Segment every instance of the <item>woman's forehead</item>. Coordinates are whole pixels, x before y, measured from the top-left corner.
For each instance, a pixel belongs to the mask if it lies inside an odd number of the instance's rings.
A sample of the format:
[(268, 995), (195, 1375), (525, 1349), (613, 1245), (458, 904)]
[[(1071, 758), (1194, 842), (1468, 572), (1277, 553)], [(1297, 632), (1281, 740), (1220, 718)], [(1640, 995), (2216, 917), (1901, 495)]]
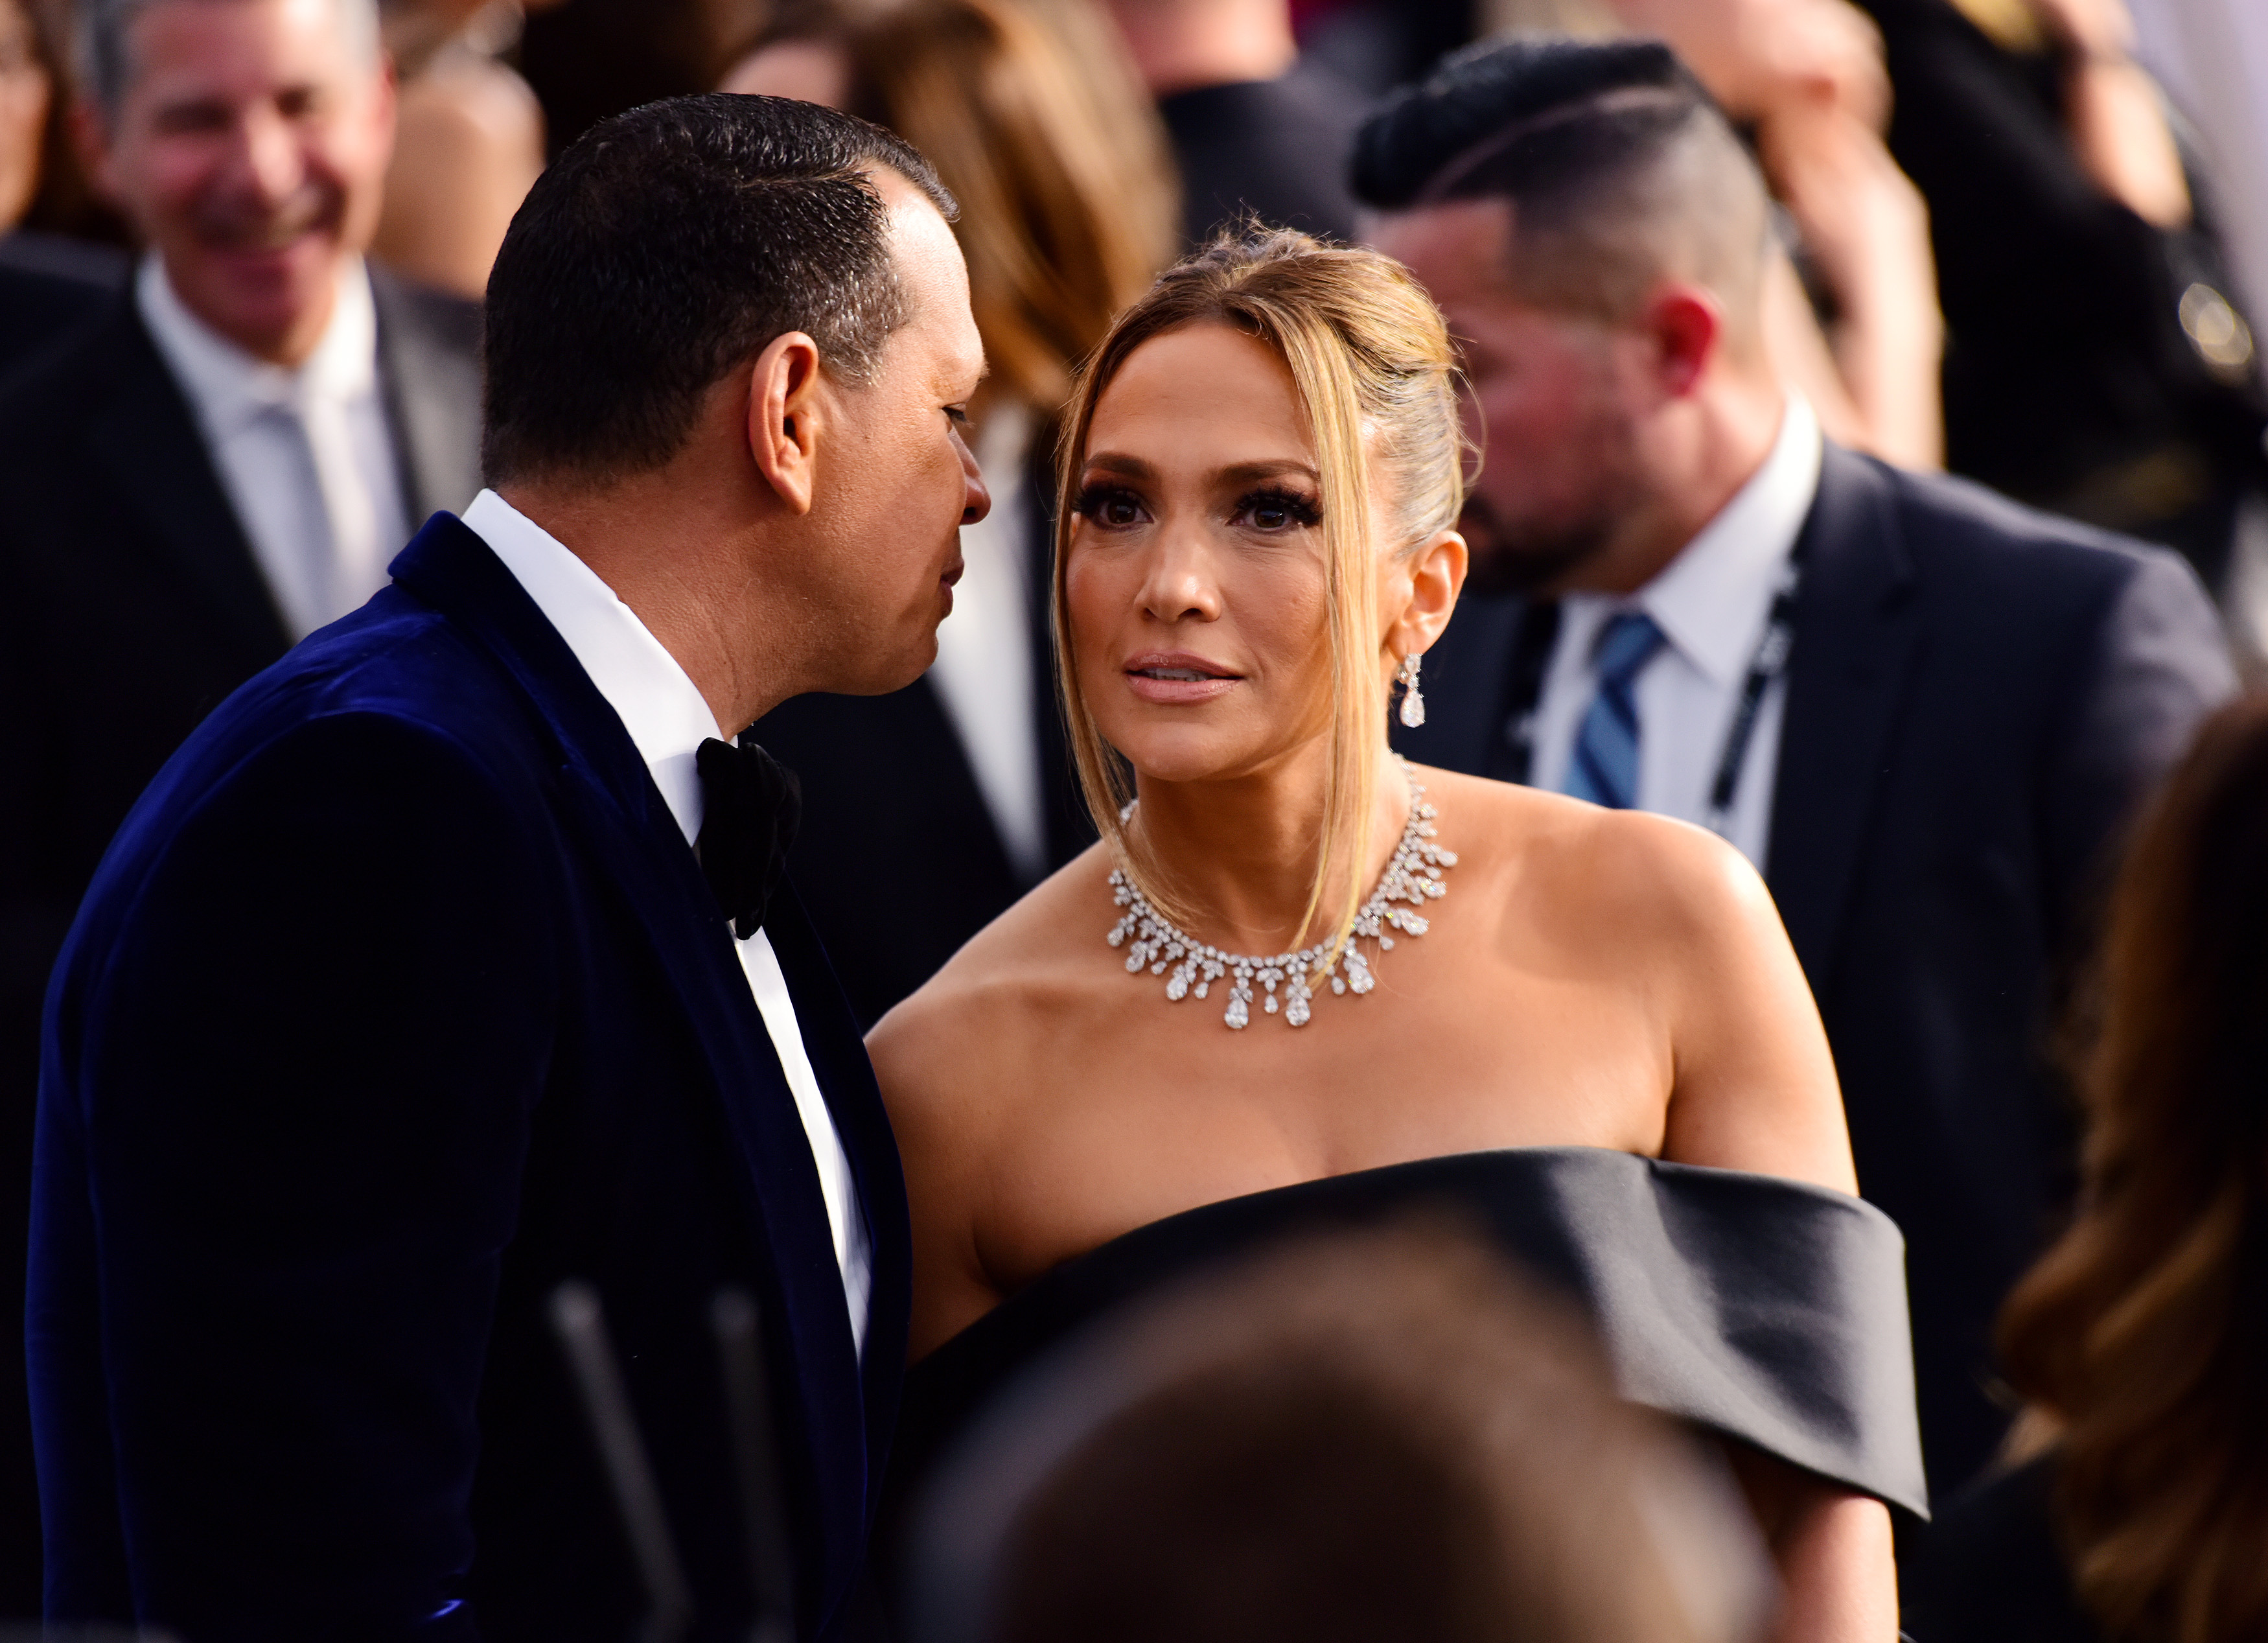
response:
[(1264, 464), (1314, 466), (1314, 444), (1294, 380), (1281, 356), (1268, 343), (1226, 324), (1208, 323), (1181, 328), (1148, 339), (1130, 351), (1099, 398), (1088, 431), (1086, 459), (1091, 464), (1109, 457), (1137, 457), (1155, 468), (1215, 469)]

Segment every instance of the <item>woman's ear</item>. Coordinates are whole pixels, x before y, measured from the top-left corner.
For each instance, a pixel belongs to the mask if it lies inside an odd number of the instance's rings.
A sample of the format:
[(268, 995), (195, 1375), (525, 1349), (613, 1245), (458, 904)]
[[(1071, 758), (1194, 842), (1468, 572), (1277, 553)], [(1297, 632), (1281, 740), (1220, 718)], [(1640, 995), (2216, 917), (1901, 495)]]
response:
[(1424, 652), (1432, 646), (1451, 619), (1469, 568), (1469, 549), (1463, 537), (1454, 530), (1443, 530), (1424, 542), (1410, 554), (1408, 567), (1410, 586), (1410, 598), (1388, 635), (1388, 646), (1403, 657)]
[(815, 487), (815, 456), (820, 430), (820, 356), (814, 341), (802, 332), (790, 332), (775, 338), (758, 356), (751, 372), (747, 435), (752, 458), (760, 474), (793, 513), (808, 512)]

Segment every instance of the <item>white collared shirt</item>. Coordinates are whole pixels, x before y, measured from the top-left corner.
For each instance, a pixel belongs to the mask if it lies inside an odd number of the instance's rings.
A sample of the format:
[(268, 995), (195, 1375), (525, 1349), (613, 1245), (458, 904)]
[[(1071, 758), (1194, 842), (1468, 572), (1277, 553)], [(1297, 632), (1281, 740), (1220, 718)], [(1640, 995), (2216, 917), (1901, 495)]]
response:
[(1005, 402), (989, 414), (976, 454), (993, 499), (986, 519), (961, 531), (963, 576), (956, 586), (954, 610), (939, 629), (937, 659), (929, 674), (958, 735), (1012, 868), (1026, 883), (1044, 876), (1047, 854), (1036, 704), (1040, 681), (1031, 637), (1028, 545), (1032, 501), (1023, 477), (1033, 419), (1020, 406)]
[(387, 582), (387, 566), (409, 534), (401, 475), (378, 379), (376, 313), (366, 269), (357, 258), (342, 268), (332, 318), (312, 355), (295, 370), (259, 360), (209, 328), (182, 304), (155, 252), (144, 256), (136, 276), (136, 306), (160, 353), (183, 390), (259, 565), (295, 640), (358, 608)]
[[(1755, 475), (1654, 578), (1631, 596), (1575, 593), (1563, 598), (1560, 633), (1545, 675), (1534, 723), (1535, 785), (1562, 790), (1580, 725), (1597, 691), (1594, 648), (1604, 622), (1620, 611), (1642, 610), (1660, 626), (1668, 641), (1638, 674), (1634, 689), (1639, 720), (1637, 807), (1703, 824), (1730, 722), (1764, 632), (1778, 583), (1816, 494), (1823, 449), (1819, 424), (1808, 402), (1791, 394), (1772, 448)], [(1726, 836), (1761, 870), (1764, 863), (1785, 704), (1784, 672), (1764, 692), (1734, 793)]]
[[(581, 558), (491, 490), (483, 490), (461, 517), (506, 566), (563, 640), (622, 723), (689, 846), (698, 838), (704, 799), (696, 760), (702, 741), (723, 735), (698, 688), (642, 621)], [(871, 1291), (871, 1241), (849, 1160), (805, 1049), (791, 995), (768, 934), (761, 928), (735, 946), (813, 1151), (845, 1293), (855, 1346), (863, 1351)]]

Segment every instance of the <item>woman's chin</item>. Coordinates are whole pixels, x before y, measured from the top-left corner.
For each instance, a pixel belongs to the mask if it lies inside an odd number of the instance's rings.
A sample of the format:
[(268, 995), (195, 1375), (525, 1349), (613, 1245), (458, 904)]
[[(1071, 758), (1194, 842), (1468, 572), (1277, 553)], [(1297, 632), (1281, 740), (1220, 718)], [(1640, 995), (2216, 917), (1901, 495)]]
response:
[(1189, 783), (1235, 777), (1267, 764), (1280, 749), (1256, 745), (1251, 738), (1191, 726), (1164, 730), (1152, 726), (1124, 738), (1106, 737), (1145, 782)]

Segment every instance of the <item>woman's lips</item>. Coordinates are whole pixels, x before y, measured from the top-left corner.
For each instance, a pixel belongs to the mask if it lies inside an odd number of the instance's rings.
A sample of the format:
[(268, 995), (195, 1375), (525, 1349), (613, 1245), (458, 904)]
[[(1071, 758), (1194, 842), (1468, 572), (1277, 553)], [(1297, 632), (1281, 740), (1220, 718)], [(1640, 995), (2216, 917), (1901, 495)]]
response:
[(1124, 668), (1124, 676), (1137, 698), (1159, 704), (1184, 704), (1207, 701), (1225, 694), (1241, 680), (1204, 659), (1177, 655), (1135, 657)]

